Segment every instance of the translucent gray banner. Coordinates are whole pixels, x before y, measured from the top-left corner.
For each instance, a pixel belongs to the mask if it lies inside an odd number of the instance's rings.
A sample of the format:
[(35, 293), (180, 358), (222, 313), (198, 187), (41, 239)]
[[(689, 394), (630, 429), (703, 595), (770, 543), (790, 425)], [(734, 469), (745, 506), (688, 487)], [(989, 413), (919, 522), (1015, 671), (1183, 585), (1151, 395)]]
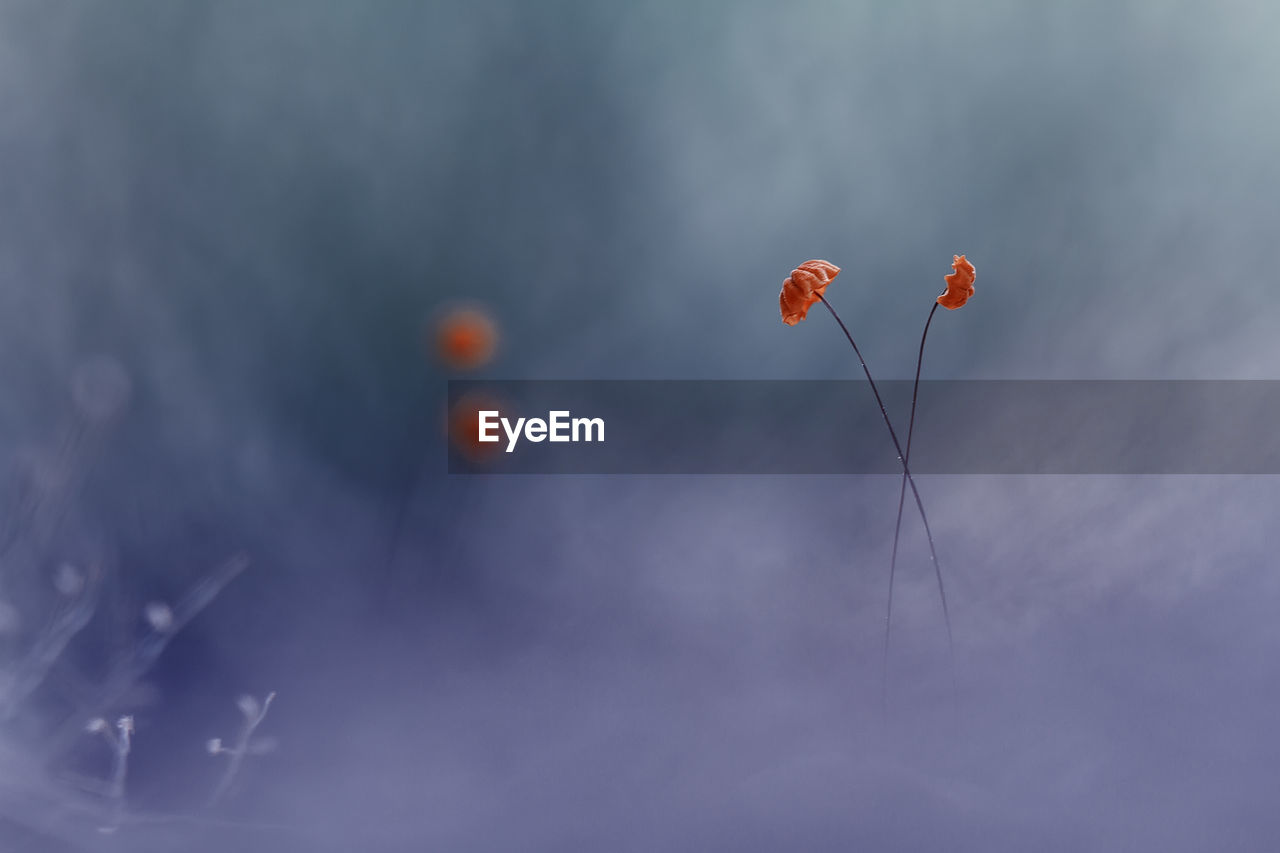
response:
[[(848, 381), (450, 381), (449, 471), (453, 473), (609, 474), (893, 474), (901, 471), (893, 444), (868, 383)], [(909, 461), (913, 474), (1280, 474), (1280, 381), (1125, 381), (922, 381)], [(912, 385), (909, 381), (877, 382), (902, 447), (906, 450)], [(478, 411), (486, 411), (487, 436), (498, 440), (480, 442)]]

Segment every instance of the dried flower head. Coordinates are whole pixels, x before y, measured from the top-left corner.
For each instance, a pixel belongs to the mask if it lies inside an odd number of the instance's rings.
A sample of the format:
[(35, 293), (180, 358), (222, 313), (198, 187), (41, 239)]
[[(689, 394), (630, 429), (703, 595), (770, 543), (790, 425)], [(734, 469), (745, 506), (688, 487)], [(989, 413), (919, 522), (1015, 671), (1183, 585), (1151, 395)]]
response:
[(796, 268), (784, 282), (780, 295), (780, 307), (783, 322), (787, 325), (794, 325), (804, 320), (810, 307), (819, 301), (827, 285), (840, 273), (840, 268), (824, 260), (808, 260)]
[(952, 310), (962, 307), (974, 293), (975, 267), (966, 259), (965, 255), (953, 256), (953, 273), (943, 277), (947, 287), (946, 292), (937, 297), (937, 303), (943, 307)]

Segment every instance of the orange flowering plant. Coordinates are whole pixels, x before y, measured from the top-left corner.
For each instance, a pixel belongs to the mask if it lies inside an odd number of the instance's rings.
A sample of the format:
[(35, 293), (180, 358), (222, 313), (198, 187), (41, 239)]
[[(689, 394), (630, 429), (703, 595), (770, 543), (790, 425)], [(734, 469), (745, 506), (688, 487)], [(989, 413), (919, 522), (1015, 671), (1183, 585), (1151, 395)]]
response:
[(947, 631), (949, 652), (952, 660), (953, 697), (958, 703), (958, 689), (955, 682), (954, 645), (944, 584), (935, 546), (922, 500), (909, 468), (911, 438), (913, 433), (924, 347), (930, 325), (938, 306), (953, 310), (960, 308), (974, 295), (975, 268), (964, 255), (954, 255), (951, 274), (944, 276), (946, 291), (936, 298), (926, 322), (921, 340), (913, 390), (906, 449), (901, 446), (871, 374), (849, 330), (826, 298), (826, 288), (839, 272), (839, 268), (824, 260), (810, 260), (797, 267), (784, 282), (780, 298), (782, 321), (788, 325), (794, 325), (805, 318), (810, 307), (820, 301), (826, 306), (850, 343), (869, 383), (888, 429), (902, 468), (902, 481), (891, 557), (882, 664), (882, 705), (887, 706), (887, 668), (896, 562), (906, 490), (910, 487), (925, 529)]

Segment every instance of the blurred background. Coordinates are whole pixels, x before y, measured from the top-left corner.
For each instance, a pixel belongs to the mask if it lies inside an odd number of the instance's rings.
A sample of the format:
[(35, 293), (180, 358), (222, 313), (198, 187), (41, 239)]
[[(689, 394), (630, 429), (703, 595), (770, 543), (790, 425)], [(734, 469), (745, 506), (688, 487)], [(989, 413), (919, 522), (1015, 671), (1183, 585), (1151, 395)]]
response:
[[(829, 291), (878, 379), (910, 379), (924, 320), (956, 253), (977, 266), (976, 297), (934, 320), (923, 372), (930, 379), (1280, 379), (1271, 253), (1280, 210), (1279, 6), (1256, 2), (640, 2), (123, 0), (111, 3), (9, 0), (0, 5), (0, 444), (6, 476), (0, 579), (0, 850), (783, 850), (1266, 849), (1279, 843), (1277, 484), (1275, 477), (919, 477), (951, 599), (953, 667), (919, 519), (905, 516), (883, 713), (881, 660), (897, 477), (488, 477), (445, 474), (447, 379), (859, 379), (860, 369), (829, 316), (784, 327), (775, 301), (784, 276), (804, 259), (826, 258), (844, 269)], [(237, 702), (277, 693), (227, 791), (214, 797), (231, 759), (206, 750), (211, 737), (233, 746), (247, 719)], [(134, 719), (125, 786), (112, 792), (113, 744), (86, 723)]]

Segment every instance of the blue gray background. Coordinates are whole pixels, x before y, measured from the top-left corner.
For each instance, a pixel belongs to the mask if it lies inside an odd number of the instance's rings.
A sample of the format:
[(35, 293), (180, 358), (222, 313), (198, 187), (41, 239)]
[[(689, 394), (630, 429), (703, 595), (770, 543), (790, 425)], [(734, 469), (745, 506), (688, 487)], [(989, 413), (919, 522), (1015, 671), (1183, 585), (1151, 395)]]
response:
[[(1277, 481), (1272, 477), (921, 477), (950, 597), (960, 711), (953, 713), (947, 642), (918, 519), (905, 520), (885, 716), (880, 709), (881, 648), (896, 477), (446, 477), (441, 428), (446, 373), (425, 355), (422, 330), (450, 303), (480, 301), (503, 328), (500, 353), (481, 378), (847, 379), (859, 370), (830, 317), (782, 326), (775, 301), (783, 277), (802, 260), (825, 257), (844, 269), (829, 291), (879, 379), (910, 379), (922, 324), (956, 252), (978, 267), (974, 300), (935, 319), (924, 371), (932, 379), (1280, 379), (1273, 253), (1280, 193), (1280, 8), (1269, 2), (698, 2), (83, 2), (8, 0), (0, 15), (0, 443), (13, 461), (49, 446), (73, 415), (68, 381), (84, 358), (105, 353), (132, 377), (132, 405), (86, 466), (64, 547), (111, 555), (120, 609), (175, 597), (225, 555), (244, 550), (254, 564), (182, 633), (119, 711), (138, 718), (128, 809), (138, 815), (191, 815), (218, 775), (203, 741), (235, 731), (237, 695), (279, 691), (265, 726), (280, 748), (247, 764), (217, 820), (156, 822), (79, 835), (28, 802), (56, 797), (69, 770), (101, 777), (104, 746), (89, 737), (49, 760), (40, 750), (56, 697), (42, 694), (4, 737), (2, 849), (473, 850), (1260, 850), (1279, 844)], [(44, 619), (40, 596), (12, 582), (0, 590), (21, 626)], [(110, 626), (94, 622), (75, 646), (89, 672)]]

